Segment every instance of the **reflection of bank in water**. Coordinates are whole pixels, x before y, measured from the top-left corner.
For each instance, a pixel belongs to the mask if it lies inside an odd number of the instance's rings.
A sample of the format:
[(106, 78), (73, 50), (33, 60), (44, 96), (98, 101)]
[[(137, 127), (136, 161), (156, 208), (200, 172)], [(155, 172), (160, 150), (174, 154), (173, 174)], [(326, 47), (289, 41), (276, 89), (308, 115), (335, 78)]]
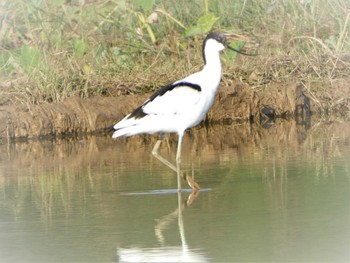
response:
[[(198, 195), (200, 193), (194, 190), (183, 204), (182, 199), (182, 193), (178, 191), (178, 206), (175, 211), (171, 212), (171, 213), (156, 220), (157, 224), (155, 226), (155, 235), (160, 245), (159, 247), (145, 248), (135, 247), (125, 248), (117, 247), (117, 257), (120, 262), (210, 262), (206, 255), (201, 249), (190, 249), (186, 242), (184, 224), (182, 212), (185, 208), (191, 204)], [(179, 237), (180, 235), (181, 246), (165, 246), (165, 237), (163, 233), (173, 222), (176, 218), (178, 219)]]
[[(303, 159), (308, 162), (313, 163), (317, 160), (326, 160), (332, 156), (342, 154), (348, 151), (348, 146), (350, 142), (350, 122), (333, 121), (329, 122), (313, 122), (310, 126), (298, 125), (295, 121), (277, 120), (273, 125), (263, 129), (260, 124), (252, 124), (245, 122), (239, 124), (227, 125), (204, 126), (190, 130), (184, 138), (183, 157), (182, 163), (187, 172), (193, 163), (194, 170), (212, 163), (229, 162), (232, 166), (245, 160), (251, 162), (258, 159), (264, 160), (274, 158), (283, 161), (283, 157), (287, 154), (304, 155)], [(154, 136), (138, 136), (116, 142), (108, 136), (100, 136), (80, 137), (79, 140), (73, 139), (32, 141), (21, 143), (0, 144), (0, 158), (7, 166), (0, 166), (0, 174), (22, 175), (21, 167), (26, 167), (26, 174), (38, 174), (49, 171), (57, 175), (61, 174), (65, 176), (80, 173), (90, 174), (89, 167), (98, 166), (106, 166), (113, 170), (114, 175), (124, 173), (126, 169), (130, 172), (140, 166), (140, 160), (144, 160), (142, 169), (151, 170), (159, 164), (149, 154), (158, 137)], [(177, 136), (166, 136), (168, 146), (164, 145), (160, 152), (165, 158), (173, 158), (172, 154), (176, 149)], [(75, 178), (71, 175), (70, 181)]]

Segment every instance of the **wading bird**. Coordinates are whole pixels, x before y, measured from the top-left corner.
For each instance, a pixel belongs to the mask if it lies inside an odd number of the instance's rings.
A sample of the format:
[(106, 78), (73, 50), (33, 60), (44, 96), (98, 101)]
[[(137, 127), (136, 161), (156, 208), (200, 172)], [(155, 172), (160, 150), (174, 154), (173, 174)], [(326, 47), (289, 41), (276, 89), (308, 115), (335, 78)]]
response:
[[(215, 95), (221, 79), (221, 71), (220, 52), (225, 49), (229, 49), (241, 54), (248, 55), (229, 46), (226, 36), (224, 34), (216, 32), (211, 32), (204, 38), (202, 49), (204, 62), (204, 66), (201, 71), (195, 73), (181, 80), (172, 83), (160, 89), (151, 96), (139, 107), (125, 117), (112, 128), (116, 129), (111, 137), (116, 138), (123, 136), (130, 136), (140, 134), (150, 134), (159, 133), (160, 137), (152, 150), (152, 154), (159, 160), (177, 173), (177, 177), (178, 191), (181, 191), (181, 175), (185, 179), (193, 190), (200, 190), (198, 184), (194, 181), (192, 177), (186, 175), (180, 171), (182, 142), (185, 130), (197, 125), (202, 121), (213, 104)], [(174, 165), (158, 154), (158, 150), (165, 133), (178, 133), (178, 142), (176, 158), (176, 166)]]

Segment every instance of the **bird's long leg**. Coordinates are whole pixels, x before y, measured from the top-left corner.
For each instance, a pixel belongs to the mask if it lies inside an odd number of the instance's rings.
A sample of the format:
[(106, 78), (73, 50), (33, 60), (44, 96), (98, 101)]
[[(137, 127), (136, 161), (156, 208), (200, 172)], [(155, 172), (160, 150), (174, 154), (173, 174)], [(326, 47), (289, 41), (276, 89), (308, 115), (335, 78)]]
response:
[(186, 174), (181, 172), (181, 155), (182, 147), (183, 133), (181, 134), (179, 134), (178, 144), (176, 158), (177, 171), (178, 187), (179, 192), (181, 189), (181, 181), (180, 176), (182, 176), (187, 182), (190, 187), (195, 191), (201, 190), (198, 184), (194, 181), (193, 177), (189, 176), (186, 176)]
[[(179, 185), (179, 180), (181, 185), (181, 179), (178, 177), (183, 177), (187, 182), (190, 187), (195, 191), (201, 190), (199, 186), (194, 180), (191, 176), (186, 176), (186, 174), (182, 172), (181, 171), (181, 170), (177, 168), (178, 164), (181, 162), (181, 150), (182, 138), (180, 144), (178, 144), (177, 156), (176, 155), (177, 162), (177, 166), (174, 165), (170, 162), (161, 156), (159, 155), (158, 151), (163, 139), (163, 134), (161, 134), (159, 139), (156, 143), (152, 150), (152, 155), (172, 170), (177, 173), (178, 181), (178, 187)], [(177, 161), (180, 160), (180, 162)], [(180, 146), (180, 151), (179, 149)]]
[(152, 150), (152, 155), (164, 164), (174, 171), (177, 172), (177, 168), (171, 163), (167, 160), (161, 156), (159, 155), (158, 150), (161, 144), (163, 137), (164, 137), (162, 133), (160, 136), (160, 137), (156, 143)]
[(180, 179), (181, 173), (181, 153), (182, 147), (183, 133), (179, 133), (178, 143), (177, 150), (176, 159), (177, 181), (178, 187), (178, 191), (181, 191), (181, 177)]

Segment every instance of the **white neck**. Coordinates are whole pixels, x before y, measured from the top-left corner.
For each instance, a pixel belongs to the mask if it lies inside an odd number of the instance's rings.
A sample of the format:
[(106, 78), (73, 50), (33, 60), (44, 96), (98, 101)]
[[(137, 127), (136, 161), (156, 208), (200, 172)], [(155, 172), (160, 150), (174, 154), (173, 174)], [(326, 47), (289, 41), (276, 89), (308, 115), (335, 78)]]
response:
[(205, 59), (205, 64), (202, 70), (187, 77), (182, 81), (188, 81), (200, 85), (203, 93), (208, 94), (215, 94), (217, 88), (221, 80), (221, 73), (222, 73), (220, 57), (220, 52), (224, 48), (218, 48), (217, 43), (215, 47), (215, 42), (209, 41), (205, 47), (203, 51), (203, 55)]
[(206, 50), (204, 51), (205, 57), (205, 64), (203, 69), (208, 68), (209, 68), (212, 70), (216, 69), (220, 71), (220, 75), (221, 73), (221, 69), (220, 52), (218, 51), (212, 51)]
[(216, 51), (210, 50), (207, 47), (204, 51), (205, 61), (206, 63), (203, 68), (202, 71), (205, 77), (205, 79), (209, 81), (208, 86), (216, 89), (220, 82), (221, 78), (222, 70), (220, 58), (220, 51), (214, 50)]

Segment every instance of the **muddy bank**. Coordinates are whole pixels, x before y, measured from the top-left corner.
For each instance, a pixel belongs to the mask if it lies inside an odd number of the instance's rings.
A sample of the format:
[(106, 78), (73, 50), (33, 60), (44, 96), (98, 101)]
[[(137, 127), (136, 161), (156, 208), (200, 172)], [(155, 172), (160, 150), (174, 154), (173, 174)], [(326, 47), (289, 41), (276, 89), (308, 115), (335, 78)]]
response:
[[(332, 83), (332, 88), (326, 87), (321, 83), (315, 84), (312, 89), (305, 89), (302, 84), (292, 83), (275, 83), (265, 88), (256, 89), (238, 82), (233, 83), (230, 87), (221, 86), (216, 97), (214, 105), (208, 114), (206, 122), (211, 123), (230, 123), (238, 121), (248, 121), (263, 123), (276, 118), (297, 118), (302, 121), (306, 120), (312, 115), (333, 114), (339, 116), (348, 116), (350, 107), (350, 79), (344, 79)], [(47, 103), (39, 105), (0, 105), (0, 142), (44, 138), (50, 138), (109, 132), (112, 125), (144, 101), (150, 94), (140, 96), (124, 95), (116, 97), (95, 97), (84, 100), (76, 97), (72, 97), (60, 103)]]

